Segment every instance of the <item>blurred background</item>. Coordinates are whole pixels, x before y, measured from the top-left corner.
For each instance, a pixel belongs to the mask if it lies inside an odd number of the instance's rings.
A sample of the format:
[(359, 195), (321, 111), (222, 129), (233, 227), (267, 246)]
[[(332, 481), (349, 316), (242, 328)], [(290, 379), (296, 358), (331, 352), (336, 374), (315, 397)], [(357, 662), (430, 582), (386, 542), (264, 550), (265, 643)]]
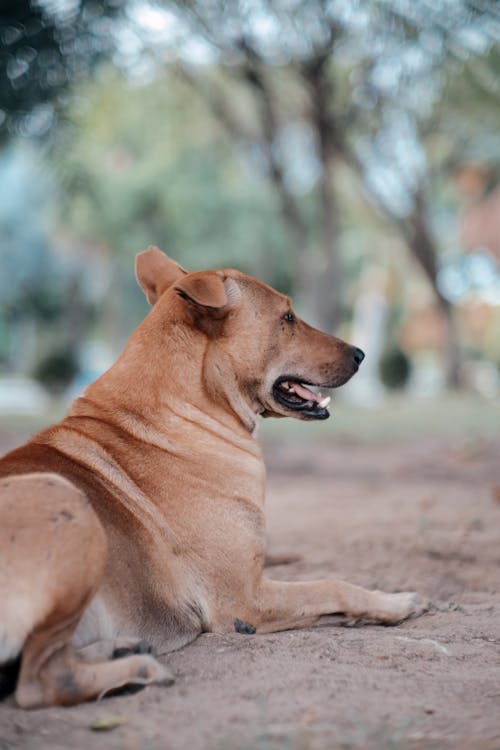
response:
[(340, 431), (384, 431), (394, 418), (394, 430), (433, 429), (495, 431), (498, 425), (500, 378), (500, 7), (494, 0), (212, 0), (184, 2), (125, 0), (3, 0), (0, 31), (0, 416), (56, 413), (112, 362), (148, 307), (133, 278), (133, 255), (154, 243), (191, 270), (233, 265), (292, 295), (298, 312), (315, 324), (362, 347), (368, 355), (361, 371), (337, 399)]

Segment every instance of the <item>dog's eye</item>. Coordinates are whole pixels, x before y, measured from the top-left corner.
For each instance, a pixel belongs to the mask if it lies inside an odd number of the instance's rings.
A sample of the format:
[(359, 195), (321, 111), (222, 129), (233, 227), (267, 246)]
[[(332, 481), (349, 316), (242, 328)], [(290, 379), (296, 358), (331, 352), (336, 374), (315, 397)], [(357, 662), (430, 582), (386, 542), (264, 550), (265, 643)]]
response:
[(289, 323), (294, 323), (296, 322), (296, 318), (294, 314), (293, 313), (289, 311), (283, 315), (283, 320), (284, 320)]

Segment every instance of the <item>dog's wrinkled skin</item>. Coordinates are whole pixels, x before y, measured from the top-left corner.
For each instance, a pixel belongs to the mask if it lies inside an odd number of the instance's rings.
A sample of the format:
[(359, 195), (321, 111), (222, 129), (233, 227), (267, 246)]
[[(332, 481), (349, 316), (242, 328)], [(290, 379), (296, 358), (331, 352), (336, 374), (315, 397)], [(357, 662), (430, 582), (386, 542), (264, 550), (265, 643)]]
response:
[(187, 272), (154, 247), (137, 257), (136, 277), (154, 308), (134, 333), (117, 363), (72, 404), (68, 417), (0, 460), (0, 664), (22, 656), (15, 697), (21, 707), (79, 703), (132, 683), (172, 682), (167, 669), (135, 644), (145, 638), (159, 654), (179, 648), (204, 631), (262, 633), (311, 625), (324, 615), (340, 613), (392, 624), (423, 610), (419, 598), (411, 593), (387, 594), (332, 580), (288, 583), (265, 579), (264, 464), (254, 433), (260, 415), (326, 418), (329, 413), (314, 400), (297, 408), (276, 396), (277, 385), (285, 379), (327, 387), (340, 386), (354, 374), (363, 355), (359, 350), (294, 318), (288, 298), (259, 282), (234, 270)]

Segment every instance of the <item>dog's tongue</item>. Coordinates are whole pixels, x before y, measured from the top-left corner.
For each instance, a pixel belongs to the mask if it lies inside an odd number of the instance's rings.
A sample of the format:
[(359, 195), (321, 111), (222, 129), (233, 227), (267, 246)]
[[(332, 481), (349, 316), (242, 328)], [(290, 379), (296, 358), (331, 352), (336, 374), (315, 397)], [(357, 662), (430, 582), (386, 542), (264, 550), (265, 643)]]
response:
[(320, 403), (323, 399), (322, 395), (314, 392), (309, 389), (303, 385), (295, 382), (290, 384), (294, 392), (302, 398), (306, 400), (311, 400)]

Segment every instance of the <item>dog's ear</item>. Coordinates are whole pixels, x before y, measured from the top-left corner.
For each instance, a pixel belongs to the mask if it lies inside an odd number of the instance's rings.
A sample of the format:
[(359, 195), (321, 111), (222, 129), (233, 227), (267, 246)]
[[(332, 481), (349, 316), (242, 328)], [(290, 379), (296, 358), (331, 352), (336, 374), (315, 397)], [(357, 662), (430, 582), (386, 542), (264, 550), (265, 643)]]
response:
[(169, 258), (161, 251), (156, 247), (150, 246), (147, 250), (136, 255), (135, 264), (135, 274), (139, 285), (144, 292), (150, 304), (154, 305), (163, 292), (188, 273), (184, 268)]
[(217, 271), (202, 271), (189, 274), (175, 283), (175, 289), (176, 293), (197, 309), (198, 312), (210, 314), (216, 317), (222, 317), (235, 305), (240, 294), (238, 286), (234, 280), (225, 276), (223, 272)]

